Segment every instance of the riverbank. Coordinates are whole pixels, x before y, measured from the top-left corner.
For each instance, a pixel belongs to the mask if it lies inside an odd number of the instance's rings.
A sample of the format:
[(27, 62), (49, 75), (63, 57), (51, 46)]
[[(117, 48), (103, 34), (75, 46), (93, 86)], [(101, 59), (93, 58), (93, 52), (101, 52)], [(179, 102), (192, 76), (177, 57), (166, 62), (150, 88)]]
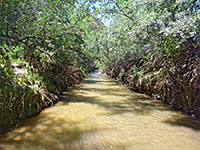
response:
[(0, 92), (0, 115), (1, 113), (0, 120), (0, 133), (6, 132), (7, 130), (21, 122), (26, 119), (39, 114), (44, 108), (52, 106), (56, 103), (59, 99), (60, 94), (69, 87), (80, 82), (86, 75), (84, 71), (82, 71), (77, 67), (63, 62), (61, 67), (52, 63), (47, 64), (43, 65), (38, 62), (36, 62), (42, 66), (33, 68), (29, 72), (29, 64), (24, 61), (21, 65), (16, 63), (12, 65), (12, 69), (13, 75), (9, 76), (5, 70), (1, 70), (0, 85), (1, 83)]
[(148, 96), (137, 92), (131, 91), (125, 86), (116, 82), (116, 80), (109, 78), (97, 73), (93, 73), (91, 77), (87, 78), (80, 84), (74, 85), (74, 87), (67, 90), (63, 93), (61, 100), (52, 107), (45, 109), (38, 115), (27, 120), (15, 129), (0, 136), (0, 149), (5, 150), (56, 150), (78, 150), (82, 149), (87, 150), (92, 150), (97, 149), (104, 150), (108, 150), (112, 149), (117, 150), (130, 150), (134, 149), (141, 150), (155, 150), (159, 149), (166, 150), (196, 150), (200, 148), (199, 141), (200, 143), (200, 123), (193, 117), (184, 115), (180, 112), (171, 111), (166, 105), (159, 101), (155, 100)]
[(151, 58), (142, 57), (132, 60), (133, 59), (119, 61), (105, 68), (103, 72), (108, 76), (116, 79), (129, 86), (129, 89), (142, 93), (149, 95), (157, 99), (161, 100), (169, 105), (169, 107), (175, 110), (179, 110), (187, 114), (200, 118), (200, 75), (199, 52), (199, 48), (187, 50), (182, 51), (169, 57), (167, 55), (153, 55), (149, 57)]

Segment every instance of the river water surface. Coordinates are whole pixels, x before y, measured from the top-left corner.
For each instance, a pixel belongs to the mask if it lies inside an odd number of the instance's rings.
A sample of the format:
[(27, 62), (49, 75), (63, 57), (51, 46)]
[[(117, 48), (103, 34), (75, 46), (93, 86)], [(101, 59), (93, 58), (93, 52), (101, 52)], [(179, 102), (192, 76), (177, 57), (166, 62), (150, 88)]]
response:
[(78, 85), (64, 93), (62, 100), (53, 107), (45, 109), (40, 115), (27, 120), (15, 129), (0, 136), (0, 150), (83, 150), (108, 150), (112, 149), (117, 150), (190, 150), (200, 150), (200, 123), (192, 117), (184, 115), (179, 112), (175, 112), (171, 110), (164, 104), (145, 95), (128, 90), (126, 86), (118, 84), (115, 80), (107, 78), (97, 73), (93, 73), (90, 78), (86, 79), (82, 84)]

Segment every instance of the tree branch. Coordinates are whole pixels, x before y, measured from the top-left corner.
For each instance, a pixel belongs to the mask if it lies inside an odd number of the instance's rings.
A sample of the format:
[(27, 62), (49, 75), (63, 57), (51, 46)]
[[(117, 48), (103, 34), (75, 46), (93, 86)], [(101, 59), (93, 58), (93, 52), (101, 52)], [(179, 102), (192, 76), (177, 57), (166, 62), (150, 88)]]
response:
[(116, 2), (113, 0), (111, 0), (116, 6), (118, 8), (119, 12), (114, 12), (121, 15), (122, 15), (126, 17), (134, 22), (135, 20), (124, 12), (117, 3), (118, 2)]

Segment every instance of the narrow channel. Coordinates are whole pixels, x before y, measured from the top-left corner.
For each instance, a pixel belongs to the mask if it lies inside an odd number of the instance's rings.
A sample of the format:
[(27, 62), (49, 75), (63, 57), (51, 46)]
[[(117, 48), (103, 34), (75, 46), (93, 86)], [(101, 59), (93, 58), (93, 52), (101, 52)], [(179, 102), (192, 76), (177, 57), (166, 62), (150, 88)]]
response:
[(200, 149), (200, 123), (195, 118), (185, 115), (180, 112), (175, 112), (169, 109), (168, 106), (163, 104), (159, 101), (153, 99), (149, 96), (131, 91), (125, 86), (118, 83), (114, 80), (101, 75), (97, 72), (95, 72), (81, 84), (74, 87), (64, 92), (63, 99), (54, 106), (46, 109), (37, 116), (27, 120), (15, 129), (0, 136), (0, 150), (108, 150), (112, 149), (117, 150), (169, 150), (196, 150)]

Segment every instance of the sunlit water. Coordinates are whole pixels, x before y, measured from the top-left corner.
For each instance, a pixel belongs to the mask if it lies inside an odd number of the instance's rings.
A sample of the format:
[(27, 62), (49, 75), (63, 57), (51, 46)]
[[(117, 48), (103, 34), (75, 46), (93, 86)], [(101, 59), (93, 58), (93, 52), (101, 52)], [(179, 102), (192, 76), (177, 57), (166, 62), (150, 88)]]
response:
[(117, 84), (116, 81), (107, 78), (94, 72), (90, 78), (86, 79), (84, 83), (73, 88), (65, 92), (62, 101), (58, 103), (53, 107), (44, 110), (41, 114), (26, 121), (17, 128), (1, 136), (0, 149), (4, 150), (75, 150), (108, 150), (112, 149), (117, 150), (143, 150), (147, 149), (152, 150), (200, 150), (200, 123), (193, 118), (171, 110), (164, 104), (145, 95), (130, 91), (123, 85)]

